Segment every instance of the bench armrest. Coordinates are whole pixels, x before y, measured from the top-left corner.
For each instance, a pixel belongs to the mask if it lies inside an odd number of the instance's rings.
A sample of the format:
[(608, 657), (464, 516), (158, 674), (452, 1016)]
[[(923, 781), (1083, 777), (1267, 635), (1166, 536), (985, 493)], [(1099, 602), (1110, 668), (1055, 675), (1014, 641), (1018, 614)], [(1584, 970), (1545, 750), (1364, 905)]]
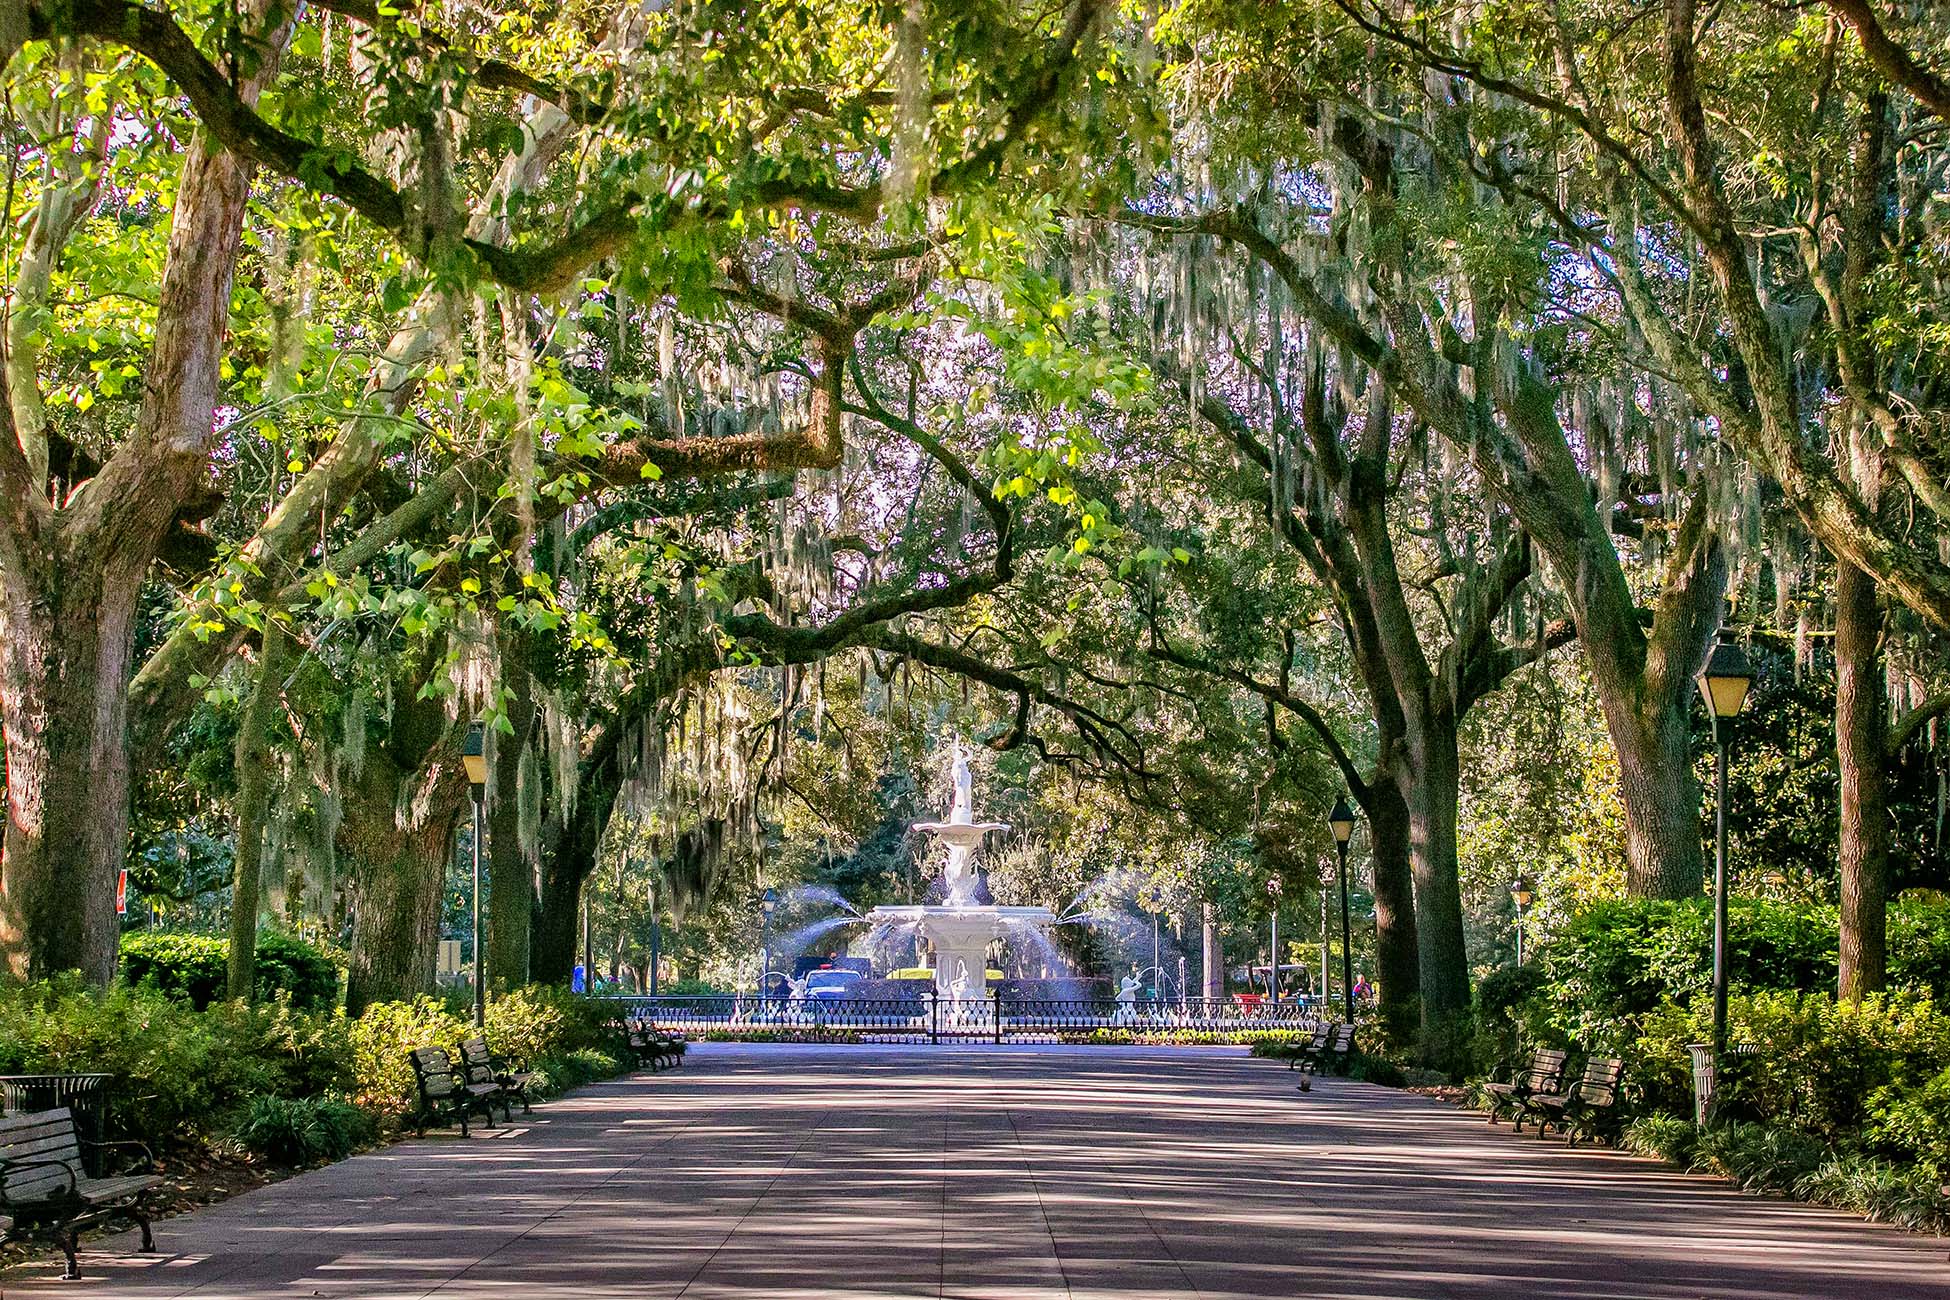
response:
[(5, 1189), (6, 1184), (14, 1174), (35, 1169), (57, 1168), (66, 1176), (68, 1184), (67, 1191), (70, 1196), (78, 1195), (77, 1173), (71, 1164), (62, 1160), (24, 1160), (0, 1158), (0, 1205), (8, 1204)]
[(117, 1151), (139, 1152), (139, 1158), (128, 1159), (128, 1167), (141, 1166), (143, 1172), (153, 1174), (158, 1170), (153, 1152), (145, 1143), (133, 1140), (99, 1141), (83, 1141), (79, 1145), (85, 1149), (100, 1152)]

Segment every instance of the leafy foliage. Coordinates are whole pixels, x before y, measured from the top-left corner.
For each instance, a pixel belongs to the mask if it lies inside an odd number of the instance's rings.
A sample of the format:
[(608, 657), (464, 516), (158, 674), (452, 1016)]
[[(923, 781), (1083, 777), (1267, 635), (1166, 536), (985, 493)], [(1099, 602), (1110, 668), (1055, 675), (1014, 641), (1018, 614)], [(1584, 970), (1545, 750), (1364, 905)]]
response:
[[(181, 996), (200, 1009), (225, 996), (229, 938), (202, 934), (139, 931), (126, 933), (121, 940), (121, 955), (126, 978), (134, 983), (150, 983), (165, 992)], [(255, 951), (256, 995), (260, 1000), (285, 996), (300, 1009), (317, 1011), (331, 1007), (338, 999), (342, 972), (324, 951), (302, 940), (276, 931), (260, 933)]]

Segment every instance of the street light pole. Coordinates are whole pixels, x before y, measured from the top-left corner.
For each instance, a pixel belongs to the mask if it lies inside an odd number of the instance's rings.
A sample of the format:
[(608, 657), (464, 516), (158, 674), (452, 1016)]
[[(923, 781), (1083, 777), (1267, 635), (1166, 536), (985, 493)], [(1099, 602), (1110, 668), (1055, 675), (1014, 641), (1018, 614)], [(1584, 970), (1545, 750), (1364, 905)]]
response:
[(765, 983), (770, 970), (769, 933), (770, 919), (777, 906), (778, 896), (776, 889), (767, 887), (761, 898), (761, 959), (759, 975), (759, 991), (762, 998), (765, 993)]
[(1713, 1015), (1712, 1048), (1715, 1067), (1726, 1048), (1728, 979), (1727, 944), (1727, 909), (1728, 757), (1734, 719), (1739, 714), (1754, 678), (1750, 663), (1737, 645), (1723, 638), (1714, 647), (1697, 684), (1710, 712), (1716, 749), (1716, 802), (1713, 953)]
[(1355, 824), (1354, 815), (1344, 796), (1339, 796), (1329, 815), (1329, 822), (1338, 850), (1343, 969), (1343, 997), (1346, 1023), (1353, 1024), (1355, 1017), (1351, 963), (1351, 952), (1347, 863), (1348, 846)]
[(1280, 958), (1278, 936), (1279, 903), (1282, 886), (1281, 878), (1273, 877), (1268, 880), (1266, 886), (1271, 902), (1271, 921), (1269, 967), (1269, 1001), (1277, 1005), (1279, 998), (1279, 982)]
[(650, 968), (648, 984), (648, 994), (652, 997), (657, 996), (658, 990), (660, 959), (660, 919), (657, 911), (656, 882), (654, 876), (650, 882), (648, 889), (651, 919)]
[(1153, 922), (1153, 956), (1152, 969), (1154, 982), (1153, 995), (1154, 1001), (1162, 1000), (1162, 969), (1160, 965), (1160, 940), (1159, 915), (1155, 910), (1152, 914)]
[(476, 1028), (483, 1027), (485, 997), (483, 940), (481, 920), (481, 855), (486, 764), (484, 749), (485, 727), (481, 721), (469, 724), (463, 747), (463, 767), (471, 787), (473, 820), (472, 851), (472, 889), (471, 906), (473, 1022)]
[(1520, 968), (1524, 963), (1524, 933), (1523, 928), (1524, 914), (1533, 897), (1531, 883), (1527, 876), (1519, 875), (1510, 888), (1516, 911), (1515, 937), (1516, 949), (1516, 963)]

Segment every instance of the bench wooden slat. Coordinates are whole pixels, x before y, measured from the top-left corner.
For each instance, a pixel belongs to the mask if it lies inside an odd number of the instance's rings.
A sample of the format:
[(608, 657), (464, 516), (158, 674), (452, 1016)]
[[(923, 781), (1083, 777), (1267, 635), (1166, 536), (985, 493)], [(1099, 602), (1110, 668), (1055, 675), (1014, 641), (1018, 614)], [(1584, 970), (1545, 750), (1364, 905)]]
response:
[(129, 1175), (102, 1179), (83, 1179), (79, 1186), (79, 1194), (92, 1204), (101, 1204), (110, 1201), (122, 1199), (161, 1184), (161, 1177), (145, 1175)]

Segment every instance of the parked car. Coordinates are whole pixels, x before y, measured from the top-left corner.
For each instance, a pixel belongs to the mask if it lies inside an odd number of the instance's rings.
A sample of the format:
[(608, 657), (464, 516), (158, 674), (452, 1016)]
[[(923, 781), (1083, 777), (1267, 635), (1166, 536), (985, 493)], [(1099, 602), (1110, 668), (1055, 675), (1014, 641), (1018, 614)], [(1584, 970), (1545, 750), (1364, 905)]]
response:
[(862, 977), (858, 971), (840, 968), (829, 968), (810, 971), (805, 977), (805, 997), (814, 1000), (837, 1000), (856, 996), (857, 986)]

